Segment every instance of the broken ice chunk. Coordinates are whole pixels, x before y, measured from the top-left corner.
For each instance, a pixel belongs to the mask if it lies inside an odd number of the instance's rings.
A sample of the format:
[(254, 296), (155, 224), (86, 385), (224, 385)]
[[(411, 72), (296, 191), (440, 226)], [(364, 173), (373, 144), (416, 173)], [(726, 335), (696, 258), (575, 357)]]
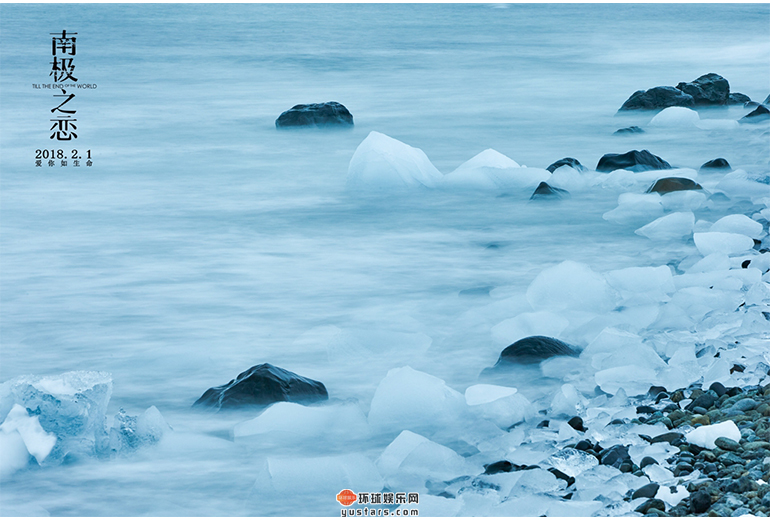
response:
[(49, 457), (60, 460), (69, 452), (90, 455), (94, 455), (107, 439), (105, 423), (107, 406), (112, 392), (112, 380), (110, 374), (102, 372), (76, 371), (54, 376), (22, 376), (3, 383), (0, 387), (0, 417), (6, 417), (16, 403), (28, 410), (31, 415), (36, 416), (42, 429), (55, 435), (58, 440)]

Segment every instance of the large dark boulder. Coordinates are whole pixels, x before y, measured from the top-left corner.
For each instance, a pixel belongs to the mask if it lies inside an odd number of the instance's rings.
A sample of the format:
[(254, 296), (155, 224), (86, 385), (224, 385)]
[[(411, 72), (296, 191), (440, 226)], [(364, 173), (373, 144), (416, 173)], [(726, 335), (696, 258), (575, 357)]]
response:
[(672, 177), (660, 178), (648, 189), (646, 193), (658, 193), (663, 194), (676, 191), (695, 190), (699, 190), (703, 189), (701, 185), (687, 178)]
[(219, 410), (253, 406), (264, 407), (276, 402), (286, 401), (301, 403), (306, 403), (327, 400), (329, 396), (323, 383), (303, 377), (281, 368), (267, 363), (252, 367), (225, 385), (208, 389), (192, 406), (210, 407)]
[(517, 341), (503, 350), (494, 368), (514, 364), (529, 364), (538, 363), (549, 358), (559, 356), (579, 356), (579, 350), (557, 339), (543, 336), (531, 336)]
[(731, 168), (727, 160), (723, 158), (716, 158), (718, 159), (711, 160), (703, 164), (700, 168), (700, 170), (710, 170), (708, 169), (717, 170), (727, 170), (731, 169)]
[(729, 95), (727, 103), (731, 105), (744, 105), (751, 102), (750, 97), (742, 93), (734, 92)]
[(563, 166), (568, 166), (578, 171), (585, 171), (586, 169), (578, 160), (570, 157), (566, 157), (555, 162), (550, 165), (546, 168), (551, 174), (557, 169)]
[(551, 186), (545, 182), (541, 182), (531, 196), (529, 200), (550, 199), (560, 199), (569, 196), (569, 191)]
[(651, 110), (662, 109), (674, 106), (689, 107), (693, 107), (695, 103), (692, 96), (676, 88), (669, 86), (660, 86), (645, 90), (640, 90), (631, 95), (622, 106), (619, 111), (634, 110)]
[(276, 128), (295, 127), (319, 127), (334, 126), (349, 127), (354, 125), (353, 117), (345, 106), (337, 102), (331, 101), (332, 102), (302, 105), (296, 105), (290, 109), (282, 113), (275, 122)]
[(678, 84), (676, 88), (693, 97), (695, 105), (724, 105), (728, 103), (730, 92), (729, 82), (720, 75), (713, 73), (709, 73), (698, 78), (691, 82), (682, 82)]
[(758, 123), (770, 119), (770, 110), (766, 107), (764, 105), (760, 105), (753, 111), (739, 120), (740, 123)]
[(669, 163), (659, 157), (652, 154), (646, 150), (638, 151), (634, 150), (623, 154), (607, 154), (602, 157), (597, 164), (596, 171), (603, 172), (610, 172), (619, 169), (624, 169), (636, 172), (664, 169), (670, 169), (671, 167)]

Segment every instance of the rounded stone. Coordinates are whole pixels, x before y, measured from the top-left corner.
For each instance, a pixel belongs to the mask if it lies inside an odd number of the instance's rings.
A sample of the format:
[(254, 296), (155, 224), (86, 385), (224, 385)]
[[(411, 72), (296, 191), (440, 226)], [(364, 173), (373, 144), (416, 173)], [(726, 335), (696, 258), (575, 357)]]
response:
[(711, 497), (707, 492), (700, 490), (690, 496), (690, 509), (692, 513), (699, 514), (703, 513), (707, 511), (711, 505)]
[(714, 442), (716, 446), (724, 450), (731, 451), (736, 451), (741, 448), (739, 443), (731, 439), (724, 437), (718, 437)]

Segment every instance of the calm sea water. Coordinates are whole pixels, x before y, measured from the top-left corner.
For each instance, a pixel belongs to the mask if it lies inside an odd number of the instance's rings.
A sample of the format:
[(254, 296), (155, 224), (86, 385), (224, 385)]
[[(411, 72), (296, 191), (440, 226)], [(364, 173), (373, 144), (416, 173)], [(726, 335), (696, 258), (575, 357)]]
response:
[[(659, 132), (624, 138), (611, 135), (619, 127), (649, 122), (650, 114), (615, 116), (618, 107), (636, 90), (688, 81), (711, 71), (725, 76), (734, 90), (761, 101), (770, 91), (770, 6), (759, 4), (727, 5), (5, 5), (0, 6), (0, 315), (1, 381), (25, 374), (55, 374), (71, 370), (105, 370), (114, 375), (111, 415), (121, 407), (134, 415), (155, 404), (176, 431), (191, 435), (175, 449), (147, 449), (130, 458), (24, 472), (2, 486), (3, 507), (42, 507), (54, 515), (219, 515), (334, 514), (333, 496), (302, 504), (250, 499), (260, 460), (275, 452), (307, 456), (338, 451), (333, 441), (267, 447), (237, 445), (221, 439), (240, 418), (193, 415), (188, 408), (207, 387), (224, 383), (253, 364), (269, 362), (324, 382), (333, 398), (356, 399), (365, 413), (378, 382), (390, 368), (406, 365), (436, 375), (461, 392), (500, 354), (489, 329), (527, 309), (525, 289), (543, 268), (570, 258), (600, 270), (661, 264), (695, 250), (690, 243), (662, 250), (631, 231), (603, 220), (600, 215), (616, 206), (617, 194), (598, 191), (555, 205), (527, 205), (528, 192), (500, 198), (488, 194), (432, 193), (365, 199), (344, 190), (348, 163), (357, 145), (374, 129), (422, 149), (444, 174), (484, 149), (493, 148), (527, 166), (542, 167), (570, 155), (592, 169), (603, 154), (646, 148), (677, 166), (694, 168), (720, 155), (749, 172), (768, 170), (770, 143), (749, 139), (748, 132)], [(34, 167), (35, 149), (56, 146), (47, 136), (54, 92), (34, 89), (31, 84), (50, 83), (50, 34), (64, 29), (78, 34), (75, 77), (98, 88), (77, 92), (78, 148), (92, 150), (93, 167)], [(275, 131), (274, 118), (294, 104), (333, 100), (346, 104), (357, 123), (351, 131)], [(349, 356), (330, 356), (325, 345), (332, 326), (360, 338)], [(369, 439), (354, 448), (374, 459), (390, 439)], [(740, 118), (747, 110), (737, 107), (701, 112), (701, 118)]]

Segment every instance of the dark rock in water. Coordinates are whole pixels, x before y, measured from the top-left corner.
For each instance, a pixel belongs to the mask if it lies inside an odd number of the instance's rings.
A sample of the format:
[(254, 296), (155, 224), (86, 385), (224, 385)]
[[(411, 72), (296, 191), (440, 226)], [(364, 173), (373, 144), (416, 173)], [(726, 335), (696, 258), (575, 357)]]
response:
[(282, 113), (275, 122), (276, 128), (295, 127), (354, 126), (353, 117), (345, 106), (337, 102), (331, 102), (310, 104), (304, 105), (303, 104), (297, 105)]
[(635, 511), (645, 515), (652, 510), (665, 511), (666, 507), (664, 502), (662, 500), (658, 499), (651, 498), (639, 506)]
[(666, 388), (661, 386), (656, 386), (654, 385), (649, 388), (647, 395), (653, 398), (656, 398), (659, 394), (664, 393), (666, 392)]
[(711, 505), (711, 495), (704, 490), (700, 490), (690, 495), (690, 511), (695, 514), (699, 514), (703, 513), (707, 511)]
[(541, 182), (533, 193), (529, 200), (533, 200), (547, 198), (553, 198), (560, 199), (569, 196), (569, 191), (557, 188), (551, 186), (545, 182)]
[(587, 451), (593, 449), (593, 444), (589, 441), (585, 439), (584, 439), (580, 441), (575, 445), (575, 449), (576, 449), (580, 451)]
[(574, 430), (584, 432), (587, 430), (584, 425), (582, 418), (576, 416), (572, 418), (568, 421), (568, 425), (571, 426)]
[(217, 409), (230, 409), (251, 406), (266, 406), (276, 402), (287, 401), (291, 402), (306, 403), (327, 400), (329, 396), (323, 383), (303, 377), (281, 368), (266, 363), (252, 367), (225, 385), (208, 389), (193, 405), (209, 407)]
[(693, 97), (695, 105), (723, 105), (727, 104), (730, 94), (729, 82), (720, 75), (714, 73), (710, 73), (700, 77), (693, 81), (688, 83), (682, 82), (678, 84), (676, 88)]
[(693, 107), (695, 103), (692, 96), (676, 88), (669, 86), (660, 86), (645, 90), (640, 90), (631, 95), (624, 103), (619, 111), (632, 110), (648, 110), (661, 109), (674, 106), (689, 107)]
[(601, 464), (611, 466), (618, 468), (625, 462), (631, 460), (626, 446), (620, 445), (616, 445), (602, 451), (599, 455)]
[(731, 169), (731, 167), (726, 159), (722, 158), (716, 158), (718, 159), (711, 160), (703, 164), (700, 168), (700, 170), (709, 169)]
[(537, 426), (537, 428), (548, 428), (550, 424), (550, 421), (548, 420), (542, 420)]
[(643, 468), (653, 464), (658, 464), (658, 461), (652, 457), (648, 456), (645, 456), (640, 462), (639, 468)]
[(637, 126), (632, 126), (628, 127), (619, 129), (614, 132), (614, 135), (633, 134), (640, 133), (644, 133), (643, 129)]
[(750, 97), (741, 93), (735, 92), (730, 94), (728, 97), (728, 104), (733, 105), (750, 103), (751, 101)]
[(656, 482), (652, 482), (643, 486), (635, 491), (632, 495), (632, 499), (643, 498), (654, 498), (660, 486)]
[(727, 392), (727, 390), (722, 383), (716, 382), (715, 382), (710, 385), (709, 390), (710, 390), (714, 391), (717, 395), (719, 398)]
[(695, 190), (699, 190), (703, 189), (701, 185), (687, 178), (671, 177), (665, 177), (667, 178), (658, 179), (647, 191), (647, 193), (659, 193), (663, 194), (676, 191)]
[(568, 166), (573, 168), (579, 171), (585, 171), (586, 169), (579, 161), (571, 157), (567, 157), (559, 160), (553, 163), (546, 168), (551, 174), (557, 169), (563, 166)]
[(671, 165), (667, 162), (659, 157), (652, 154), (647, 150), (638, 151), (633, 150), (623, 154), (605, 154), (599, 161), (595, 170), (602, 172), (610, 172), (619, 169), (624, 169), (636, 172), (664, 169), (670, 169)]
[(651, 443), (653, 444), (663, 442), (667, 442), (673, 445), (674, 442), (681, 441), (684, 439), (684, 435), (678, 432), (668, 432), (656, 436), (652, 438)]
[(770, 110), (766, 107), (764, 105), (760, 105), (753, 111), (739, 120), (740, 123), (758, 123), (770, 119)]
[(642, 406), (637, 406), (636, 411), (637, 414), (652, 414), (658, 411), (654, 408), (650, 406), (646, 405), (640, 405)]
[(507, 460), (504, 460), (493, 463), (484, 466), (485, 468), (484, 474), (489, 475), (501, 473), (507, 473), (513, 471), (513, 464)]
[(555, 468), (550, 468), (546, 471), (548, 471), (554, 475), (558, 479), (565, 480), (563, 481), (567, 482), (568, 487), (575, 483), (575, 478), (566, 474), (563, 472)]
[(532, 336), (517, 341), (503, 350), (495, 367), (505, 366), (511, 364), (530, 364), (539, 362), (552, 357), (561, 356), (579, 356), (579, 351), (571, 346), (557, 339), (543, 336)]
[(686, 406), (686, 410), (691, 411), (697, 407), (701, 407), (707, 410), (713, 406), (717, 402), (717, 397), (709, 393), (705, 393), (695, 399), (690, 403)]

